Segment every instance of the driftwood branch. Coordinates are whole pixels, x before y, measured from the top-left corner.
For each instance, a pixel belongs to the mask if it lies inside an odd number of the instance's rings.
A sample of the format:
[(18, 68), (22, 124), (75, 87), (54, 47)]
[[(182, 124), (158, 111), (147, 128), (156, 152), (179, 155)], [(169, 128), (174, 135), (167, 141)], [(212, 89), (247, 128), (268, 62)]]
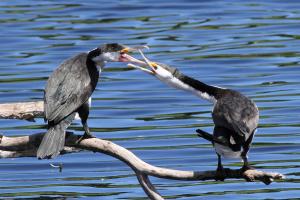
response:
[(0, 104), (0, 118), (5, 119), (22, 119), (26, 120), (33, 121), (35, 117), (42, 117), (44, 113), (44, 106), (43, 101), (38, 101), (36, 102), (30, 102), (14, 103), (10, 103)]
[[(78, 143), (79, 136), (69, 132), (67, 132), (65, 148), (62, 153), (71, 153), (80, 150), (86, 150), (103, 153), (119, 159), (128, 165), (135, 172), (140, 184), (150, 199), (160, 200), (163, 199), (152, 184), (148, 176), (152, 176), (162, 178), (180, 180), (200, 181), (209, 180), (216, 180), (216, 171), (186, 171), (157, 167), (149, 164), (143, 161), (130, 151), (112, 142), (96, 138), (85, 139)], [(23, 157), (31, 157), (36, 156), (36, 152), (44, 133), (38, 133), (29, 136), (13, 137), (0, 136), (0, 158)], [(236, 178), (242, 178), (248, 181), (260, 181), (266, 184), (270, 184), (275, 179), (281, 179), (285, 177), (282, 174), (265, 172), (256, 170), (248, 170), (244, 172), (238, 169), (234, 169), (234, 170), (226, 168), (225, 171), (225, 179)], [(32, 118), (42, 115), (41, 110), (35, 110), (30, 106), (26, 107), (26, 103), (22, 103), (20, 108), (14, 107), (13, 105), (7, 104), (12, 112), (10, 116), (7, 108), (5, 111), (5, 115), (2, 115), (2, 105), (0, 105), (0, 116), (6, 116), (6, 118), (21, 118), (16, 116), (20, 116), (20, 113), (24, 113), (31, 114)], [(40, 102), (36, 102), (39, 108), (44, 107)], [(28, 104), (33, 105), (33, 101)], [(34, 113), (40, 113), (37, 115)]]

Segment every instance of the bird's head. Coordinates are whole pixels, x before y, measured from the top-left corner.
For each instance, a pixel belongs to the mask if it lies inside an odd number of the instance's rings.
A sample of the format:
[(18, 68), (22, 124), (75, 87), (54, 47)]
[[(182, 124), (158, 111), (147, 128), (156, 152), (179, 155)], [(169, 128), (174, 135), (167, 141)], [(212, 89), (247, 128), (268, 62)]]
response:
[[(211, 101), (215, 103), (216, 101), (216, 97), (211, 94), (206, 93), (208, 92), (203, 92), (199, 87), (203, 88), (205, 84), (201, 83), (201, 82), (187, 76), (182, 73), (177, 69), (173, 67), (169, 66), (165, 64), (151, 61), (145, 56), (141, 50), (138, 50), (142, 56), (144, 61), (135, 62), (135, 64), (129, 63), (127, 66), (135, 68), (154, 76), (166, 84), (175, 88), (194, 93), (196, 95), (207, 100)], [(224, 88), (220, 88), (218, 89), (222, 89)]]
[(129, 62), (137, 63), (142, 62), (129, 55), (129, 53), (140, 50), (141, 49), (148, 48), (147, 46), (143, 46), (129, 47), (121, 44), (115, 43), (111, 43), (107, 44), (104, 44), (92, 50), (88, 53), (88, 55), (92, 61), (93, 61), (98, 65), (102, 66), (103, 65), (107, 62)]

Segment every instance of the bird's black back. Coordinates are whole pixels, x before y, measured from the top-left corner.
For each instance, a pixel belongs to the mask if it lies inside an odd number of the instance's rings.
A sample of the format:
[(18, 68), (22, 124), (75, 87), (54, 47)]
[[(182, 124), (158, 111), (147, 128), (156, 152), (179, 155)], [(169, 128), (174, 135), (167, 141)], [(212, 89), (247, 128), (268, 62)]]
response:
[(65, 61), (52, 73), (47, 82), (44, 98), (44, 103), (45, 117), (49, 124), (56, 124), (69, 115), (77, 110), (81, 105), (87, 101), (93, 92), (98, 82), (99, 74), (95, 65), (91, 60), (87, 59), (88, 53), (81, 53)]
[(234, 142), (242, 144), (249, 138), (251, 134), (253, 134), (258, 125), (258, 121), (259, 115), (258, 109), (254, 102), (245, 96), (240, 93), (236, 91), (230, 90), (226, 90), (223, 94), (217, 101), (214, 107), (212, 115), (214, 123), (216, 127), (223, 127), (230, 131), (232, 137), (237, 141)]

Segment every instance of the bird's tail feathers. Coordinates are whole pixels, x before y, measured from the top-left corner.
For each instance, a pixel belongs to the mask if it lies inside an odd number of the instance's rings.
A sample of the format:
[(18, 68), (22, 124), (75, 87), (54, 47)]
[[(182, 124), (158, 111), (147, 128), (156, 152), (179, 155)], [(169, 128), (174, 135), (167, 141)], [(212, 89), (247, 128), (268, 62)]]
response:
[(61, 150), (63, 150), (65, 144), (65, 140), (66, 130), (73, 120), (75, 116), (75, 112), (74, 112), (57, 124), (50, 124), (47, 132), (44, 136), (40, 145), (37, 152), (37, 157), (40, 159), (51, 159), (57, 157), (60, 153)]
[(49, 159), (54, 158), (58, 156), (61, 150), (63, 150), (65, 142), (65, 131), (60, 123), (49, 128), (47, 132), (44, 136), (42, 141), (38, 149), (37, 153), (37, 157), (40, 159)]
[(206, 132), (200, 129), (198, 129), (195, 131), (199, 134), (197, 134), (198, 136), (203, 138), (213, 143), (217, 143), (223, 145), (228, 145), (228, 142), (223, 138), (219, 138), (219, 137), (217, 138), (213, 136), (213, 135)]

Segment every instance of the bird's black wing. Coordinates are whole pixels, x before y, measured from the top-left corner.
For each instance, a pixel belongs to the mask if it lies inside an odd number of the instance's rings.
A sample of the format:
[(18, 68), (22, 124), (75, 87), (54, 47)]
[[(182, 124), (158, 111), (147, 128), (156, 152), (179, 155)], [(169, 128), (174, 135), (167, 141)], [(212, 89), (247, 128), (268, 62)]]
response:
[(59, 122), (67, 116), (78, 109), (82, 104), (86, 102), (91, 95), (94, 89), (91, 83), (91, 79), (89, 73), (88, 68), (86, 65), (87, 53), (82, 53), (65, 61), (53, 72), (49, 78), (46, 86), (44, 98), (45, 114), (46, 119), (50, 122), (52, 122), (55, 124)]
[(230, 130), (233, 130), (232, 134), (237, 134), (237, 137), (243, 138), (244, 141), (247, 140), (257, 127), (259, 115), (258, 110), (254, 102), (249, 99), (241, 94), (234, 91), (230, 91), (231, 95), (226, 95), (218, 100), (214, 108), (213, 113), (213, 119), (216, 125), (217, 126), (224, 127)]

